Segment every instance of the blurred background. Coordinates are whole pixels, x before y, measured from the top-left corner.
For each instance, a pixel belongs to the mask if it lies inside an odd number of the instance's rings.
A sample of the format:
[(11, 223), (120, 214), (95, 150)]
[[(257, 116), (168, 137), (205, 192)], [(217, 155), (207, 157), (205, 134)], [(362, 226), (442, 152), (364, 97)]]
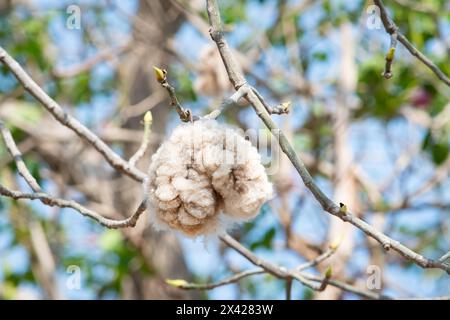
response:
[[(219, 0), (228, 39), (248, 80), (273, 104), (292, 101), (290, 115), (273, 115), (321, 187), (333, 198), (382, 231), (429, 258), (438, 258), (449, 250), (450, 236), (450, 89), (399, 44), (393, 65), (393, 77), (388, 80), (382, 77), (390, 40), (369, 1)], [(182, 104), (202, 116), (233, 92), (211, 37), (203, 0), (69, 0), (0, 0), (0, 43), (56, 101), (127, 159), (139, 148), (143, 132), (142, 117), (147, 110), (152, 110), (153, 120), (150, 150), (137, 167), (146, 172), (149, 156), (180, 121), (169, 105), (166, 93), (154, 79), (152, 65), (165, 68)], [(143, 216), (135, 229), (109, 230), (69, 209), (51, 208), (38, 202), (18, 201), (0, 197), (0, 299), (285, 299), (285, 283), (267, 275), (259, 275), (209, 291), (185, 291), (166, 285), (166, 279), (180, 279), (200, 283), (215, 281), (252, 266), (247, 260), (215, 239), (188, 239), (174, 233), (156, 233)], [(339, 249), (331, 258), (311, 272), (321, 274), (332, 264), (335, 278), (363, 288), (375, 265), (381, 272), (381, 292), (399, 298), (450, 295), (450, 278), (440, 269), (422, 269), (392, 252), (387, 252), (351, 225), (346, 225), (322, 211), (287, 160), (283, 156), (270, 176), (276, 187), (276, 197), (264, 206), (256, 220), (236, 227), (231, 234), (258, 255), (289, 268), (316, 257), (334, 239), (344, 236)], [(0, 68), (0, 116), (9, 126), (29, 168), (46, 191), (54, 196), (73, 199), (109, 217), (120, 218), (139, 204), (143, 193), (140, 184), (112, 170), (99, 153), (49, 115), (18, 83), (3, 64)], [(449, 75), (450, 71), (450, 2), (443, 0), (393, 0), (384, 2), (392, 18), (411, 42)], [(265, 128), (250, 106), (234, 107), (225, 110), (218, 120), (247, 129)], [(14, 189), (28, 191), (3, 143), (0, 143), (0, 182)], [(330, 287), (320, 294), (294, 282), (292, 299), (355, 299), (359, 297)]]

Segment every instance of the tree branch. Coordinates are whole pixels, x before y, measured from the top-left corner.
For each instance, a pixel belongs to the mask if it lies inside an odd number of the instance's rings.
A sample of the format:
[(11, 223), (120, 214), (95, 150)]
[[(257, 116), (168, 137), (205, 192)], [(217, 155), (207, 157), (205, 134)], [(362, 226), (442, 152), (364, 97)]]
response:
[(184, 122), (192, 121), (196, 120), (192, 114), (191, 110), (183, 108), (179, 102), (176, 95), (175, 89), (167, 80), (167, 71), (164, 69), (160, 69), (154, 66), (153, 69), (154, 69), (156, 78), (163, 88), (167, 90), (169, 96), (171, 101), (171, 105), (175, 108), (180, 118)]
[(226, 234), (220, 236), (220, 238), (223, 242), (237, 251), (246, 258), (253, 264), (262, 268), (267, 272), (277, 277), (284, 279), (289, 278), (290, 274), (286, 268), (280, 267), (268, 261), (261, 259), (249, 250), (243, 246), (231, 236)]
[(11, 190), (1, 185), (0, 186), (0, 195), (12, 198), (16, 200), (20, 199), (39, 200), (43, 203), (49, 206), (56, 206), (62, 208), (71, 208), (77, 211), (83, 215), (96, 221), (103, 226), (114, 229), (129, 227), (134, 227), (142, 213), (147, 209), (147, 201), (143, 200), (133, 215), (128, 218), (121, 220), (108, 219), (104, 217), (96, 212), (85, 207), (75, 201), (55, 198), (43, 192), (29, 193), (24, 193), (19, 191)]
[(386, 64), (385, 65), (385, 70), (382, 75), (387, 79), (391, 78), (393, 75), (392, 70), (392, 66), (394, 59), (396, 48), (397, 43), (397, 39), (398, 35), (396, 30), (390, 36), (391, 40), (390, 47), (385, 57)]
[(450, 259), (450, 251), (449, 251), (440, 258), (439, 259), (440, 262), (444, 262), (449, 259)]
[[(391, 299), (390, 297), (368, 290), (361, 289), (345, 283), (340, 281), (329, 279), (328, 284), (341, 289), (358, 295), (369, 299), (377, 299), (375, 300), (384, 299)], [(316, 281), (322, 283), (324, 282), (325, 277), (322, 277), (303, 273), (303, 276), (307, 279), (312, 281)]]
[(222, 286), (230, 284), (235, 283), (242, 279), (254, 275), (267, 273), (263, 268), (256, 268), (258, 269), (253, 269), (240, 272), (232, 276), (226, 278), (217, 282), (211, 283), (201, 284), (184, 282), (182, 279), (179, 283), (175, 282), (178, 280), (167, 280), (168, 284), (170, 284), (182, 289), (191, 290), (210, 290)]
[(286, 290), (286, 295), (287, 299), (291, 298), (291, 288), (292, 280), (296, 280), (315, 291), (323, 291), (329, 285), (339, 288), (345, 291), (353, 293), (369, 299), (378, 299), (382, 298), (387, 299), (388, 297), (366, 290), (357, 288), (351, 285), (331, 279), (331, 269), (329, 268), (323, 277), (313, 275), (305, 273), (301, 273), (294, 269), (289, 270), (283, 267), (279, 266), (260, 258), (242, 245), (228, 234), (225, 234), (219, 237), (224, 243), (237, 251), (255, 265), (261, 267), (244, 271), (216, 282), (204, 284), (189, 283), (184, 280), (166, 280), (167, 283), (178, 288), (189, 290), (210, 290), (222, 286), (234, 283), (249, 276), (267, 273), (272, 275), (277, 278), (285, 280), (287, 285)]
[(377, 241), (387, 250), (391, 248), (423, 268), (440, 268), (450, 274), (450, 265), (437, 261), (429, 259), (413, 251), (397, 241), (392, 239), (374, 228), (349, 212), (343, 210), (329, 198), (322, 191), (317, 185), (301, 160), (297, 156), (295, 151), (283, 133), (276, 125), (265, 108), (262, 102), (247, 83), (242, 73), (239, 68), (230, 48), (224, 38), (221, 24), (218, 5), (216, 0), (206, 0), (209, 19), (211, 26), (210, 33), (213, 40), (217, 46), (228, 74), (230, 80), (236, 90), (240, 90), (246, 93), (246, 97), (253, 107), (258, 115), (277, 140), (282, 150), (287, 156), (304, 182), (305, 186), (309, 189), (325, 211), (343, 220), (352, 224)]
[(336, 248), (329, 247), (324, 253), (323, 253), (312, 260), (300, 265), (296, 268), (297, 271), (301, 271), (309, 268), (314, 267), (321, 263), (330, 257), (336, 252)]
[(374, 0), (374, 2), (379, 8), (382, 22), (385, 29), (388, 34), (391, 35), (391, 49), (392, 47), (392, 36), (396, 34), (398, 40), (412, 55), (416, 57), (422, 62), (431, 70), (436, 74), (439, 79), (443, 81), (446, 85), (450, 86), (450, 78), (443, 73), (435, 64), (416, 48), (409, 41), (403, 34), (398, 31), (398, 27), (392, 19), (388, 15), (386, 9), (383, 4), (381, 0)]
[(152, 115), (150, 111), (147, 111), (144, 117), (144, 131), (141, 145), (134, 155), (130, 158), (129, 162), (128, 162), (131, 167), (136, 167), (136, 163), (143, 157), (148, 148), (150, 140), (151, 129), (152, 119)]
[(288, 114), (290, 110), (291, 104), (291, 102), (285, 102), (273, 107), (270, 106), (265, 100), (259, 92), (254, 88), (253, 89), (252, 87), (253, 91), (260, 100), (269, 114), (277, 114), (279, 115), (284, 114)]
[(41, 192), (42, 190), (36, 180), (31, 174), (25, 164), (22, 158), (22, 155), (15, 142), (14, 141), (10, 131), (6, 127), (2, 120), (0, 120), (0, 132), (2, 136), (6, 146), (9, 152), (13, 158), (16, 164), (19, 173), (25, 180), (34, 192)]
[(53, 116), (58, 121), (65, 126), (71, 129), (79, 136), (91, 144), (105, 159), (110, 165), (118, 171), (124, 173), (139, 182), (143, 182), (146, 175), (135, 167), (131, 167), (127, 162), (118, 155), (110, 148), (95, 134), (75, 118), (65, 112), (59, 104), (49, 96), (44, 91), (25, 71), (1, 46), (0, 49), (0, 61), (6, 66), (7, 66), (24, 88), (27, 91), (43, 105)]
[(285, 283), (286, 289), (286, 300), (291, 300), (292, 292), (292, 279), (288, 279), (287, 281), (286, 279), (286, 285)]

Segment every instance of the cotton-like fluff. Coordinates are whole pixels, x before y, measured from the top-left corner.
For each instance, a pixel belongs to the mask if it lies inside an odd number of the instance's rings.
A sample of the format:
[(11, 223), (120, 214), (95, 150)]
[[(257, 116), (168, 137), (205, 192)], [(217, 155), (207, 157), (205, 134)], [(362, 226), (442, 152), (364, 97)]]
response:
[(257, 149), (234, 129), (228, 126), (220, 124), (214, 120), (200, 120), (192, 123), (182, 124), (175, 129), (169, 139), (163, 143), (152, 157), (149, 169), (149, 178), (147, 184), (147, 190), (151, 206), (151, 220), (156, 227), (160, 229), (172, 228), (180, 231), (187, 236), (194, 237), (202, 235), (218, 234), (225, 230), (231, 223), (245, 221), (251, 219), (257, 215), (261, 207), (272, 195), (272, 186), (267, 177)]

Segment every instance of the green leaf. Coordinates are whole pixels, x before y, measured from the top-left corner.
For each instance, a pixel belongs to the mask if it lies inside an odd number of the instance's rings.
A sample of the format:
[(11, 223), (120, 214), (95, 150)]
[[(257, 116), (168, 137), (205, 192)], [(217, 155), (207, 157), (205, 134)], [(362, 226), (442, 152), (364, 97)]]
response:
[(429, 149), (433, 142), (432, 133), (431, 135), (431, 130), (428, 130), (427, 134), (426, 134), (422, 143), (422, 149), (424, 150)]
[(272, 228), (268, 229), (261, 240), (254, 242), (250, 245), (251, 250), (254, 250), (258, 248), (263, 248), (270, 249), (272, 241), (276, 233), (276, 231), (275, 227), (270, 227)]
[(447, 159), (449, 151), (449, 147), (447, 143), (438, 143), (434, 145), (432, 149), (432, 157), (434, 162), (439, 165), (441, 164)]

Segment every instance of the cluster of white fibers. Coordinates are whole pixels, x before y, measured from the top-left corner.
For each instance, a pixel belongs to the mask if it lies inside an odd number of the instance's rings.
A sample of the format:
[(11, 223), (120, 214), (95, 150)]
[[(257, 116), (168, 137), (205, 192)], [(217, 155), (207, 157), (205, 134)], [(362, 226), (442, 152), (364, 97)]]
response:
[(219, 234), (224, 231), (231, 223), (249, 220), (257, 215), (261, 207), (272, 195), (272, 186), (268, 179), (257, 149), (235, 129), (212, 120), (199, 120), (192, 123), (182, 124), (175, 129), (169, 139), (163, 143), (152, 157), (147, 185), (148, 194), (151, 205), (151, 220), (156, 227), (160, 229), (170, 228), (181, 231), (185, 235), (192, 237), (203, 235)]

